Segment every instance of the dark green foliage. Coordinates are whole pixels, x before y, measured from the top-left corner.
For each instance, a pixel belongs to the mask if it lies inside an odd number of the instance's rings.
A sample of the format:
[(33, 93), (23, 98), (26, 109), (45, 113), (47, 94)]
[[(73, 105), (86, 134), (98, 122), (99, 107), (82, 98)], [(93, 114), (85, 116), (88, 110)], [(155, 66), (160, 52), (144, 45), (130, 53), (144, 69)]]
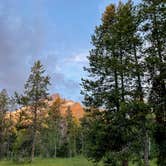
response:
[(66, 139), (68, 147), (68, 157), (73, 157), (77, 155), (77, 141), (78, 133), (79, 127), (78, 129), (78, 124), (75, 120), (72, 114), (70, 107), (68, 107), (66, 111), (66, 121), (65, 119), (66, 123)]
[(36, 61), (31, 69), (31, 72), (25, 86), (24, 94), (20, 96), (16, 95), (17, 102), (23, 106), (27, 109), (31, 109), (30, 110), (32, 114), (32, 124), (29, 128), (30, 141), (31, 153), (30, 161), (32, 161), (34, 157), (35, 153), (35, 149), (38, 135), (38, 133), (40, 130), (39, 112), (40, 112), (47, 106), (45, 100), (48, 99), (48, 86), (50, 83), (50, 79), (49, 77), (45, 75), (45, 71), (40, 61)]
[(156, 127), (155, 134), (156, 142), (158, 145), (158, 151), (159, 149), (158, 158), (158, 164), (162, 166), (166, 164), (165, 152), (166, 128), (165, 119), (166, 119), (165, 115), (166, 107), (166, 87), (165, 83), (166, 73), (166, 32), (165, 28), (166, 22), (166, 2), (163, 0), (153, 1), (143, 0), (143, 1), (141, 5), (141, 12), (143, 20), (143, 31), (145, 35), (145, 39), (149, 44), (145, 48), (146, 62), (148, 70), (152, 88), (151, 88), (149, 97), (149, 101), (151, 104), (153, 108), (154, 112), (156, 116)]
[(2, 158), (6, 155), (7, 151), (7, 149), (6, 149), (8, 145), (7, 138), (7, 128), (8, 128), (5, 117), (7, 112), (9, 111), (9, 108), (10, 100), (6, 90), (4, 88), (0, 93), (0, 158)]
[[(152, 138), (152, 133), (154, 130), (154, 123), (156, 126), (156, 140), (159, 146), (159, 161), (164, 163), (165, 141), (165, 108), (166, 102), (165, 77), (165, 31), (164, 27), (166, 18), (165, 17), (165, 1), (152, 1), (144, 0), (140, 6), (135, 7), (130, 0), (124, 5), (121, 1), (117, 7), (113, 4), (108, 6), (102, 17), (102, 23), (96, 28), (95, 33), (92, 37), (92, 43), (94, 47), (90, 52), (89, 61), (89, 67), (85, 68), (89, 75), (87, 79), (82, 79), (82, 93), (84, 96), (84, 104), (88, 107), (87, 111), (91, 114), (87, 118), (88, 122), (84, 120), (86, 137), (88, 144), (86, 151), (87, 156), (98, 162), (105, 157), (107, 162), (115, 161), (113, 156), (122, 160), (122, 165), (128, 165), (128, 159), (135, 158), (140, 160), (144, 159), (144, 165), (149, 166), (149, 162), (150, 152), (149, 147), (150, 137)], [(92, 113), (95, 108), (103, 115), (96, 122), (96, 113)], [(160, 137), (163, 141), (159, 141)], [(147, 98), (149, 98), (148, 103)]]
[(47, 128), (43, 129), (41, 135), (43, 135), (41, 139), (41, 144), (42, 148), (40, 149), (43, 149), (41, 153), (43, 156), (50, 157), (55, 157), (55, 159), (58, 155), (58, 149), (60, 148), (61, 130), (61, 124), (62, 118), (60, 110), (61, 104), (62, 106), (63, 101), (58, 97), (48, 109), (48, 117), (44, 123), (47, 125)]
[(14, 156), (12, 158), (14, 161), (15, 162), (19, 163), (22, 162), (20, 163), (25, 162), (29, 162), (30, 160), (29, 155), (30, 157), (31, 149), (31, 144), (32, 140), (30, 136), (28, 131), (25, 129), (20, 129), (22, 130), (18, 130), (17, 136), (13, 146), (13, 150)]
[(83, 133), (85, 138), (84, 143), (85, 145), (84, 150), (85, 148), (84, 154), (89, 158), (95, 162), (96, 162), (100, 161), (103, 157), (106, 151), (107, 145), (110, 142), (106, 142), (109, 141), (105, 139), (108, 137), (106, 137), (108, 133), (104, 132), (106, 131), (106, 126), (102, 117), (102, 113), (100, 113), (97, 111), (95, 111), (95, 114), (91, 113), (86, 117), (83, 119), (82, 120), (82, 125), (84, 129)]

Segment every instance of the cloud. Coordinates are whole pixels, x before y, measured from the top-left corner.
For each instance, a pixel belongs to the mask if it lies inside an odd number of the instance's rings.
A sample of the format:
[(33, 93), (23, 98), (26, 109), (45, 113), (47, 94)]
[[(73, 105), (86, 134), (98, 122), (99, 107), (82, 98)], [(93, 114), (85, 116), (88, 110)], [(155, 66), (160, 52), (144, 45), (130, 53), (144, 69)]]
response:
[(74, 55), (70, 57), (70, 61), (77, 63), (87, 63), (88, 62), (87, 55), (88, 57), (88, 53), (86, 52), (82, 52), (84, 53), (79, 53)]
[(52, 85), (52, 89), (54, 93), (56, 92), (61, 94), (64, 98), (73, 99), (77, 101), (78, 101), (78, 100), (80, 96), (80, 89), (79, 82), (76, 81), (72, 79), (68, 79), (63, 73), (56, 72), (51, 75), (51, 82), (55, 83)]
[(65, 62), (68, 63), (79, 63), (86, 64), (88, 61), (87, 56), (89, 55), (88, 51), (81, 51), (77, 53), (72, 53), (74, 54), (70, 56), (65, 59)]
[(18, 10), (14, 7), (15, 4), (16, 6), (18, 1), (1, 1), (0, 4), (0, 10), (1, 8), (0, 17), (0, 89), (5, 88), (9, 91), (10, 95), (14, 91), (21, 91), (23, 87), (23, 84), (25, 81), (27, 73), (29, 70), (30, 61), (31, 57), (35, 56), (35, 55), (39, 54), (40, 50), (42, 50), (42, 47), (44, 43), (44, 33), (42, 24), (39, 20), (36, 22), (31, 23), (27, 21), (26, 17), (24, 17), (19, 13), (15, 12)]
[[(75, 52), (71, 55), (69, 56), (65, 55), (62, 59), (60, 55), (58, 59), (56, 59), (56, 64), (53, 68), (53, 66), (50, 68), (55, 70), (54, 71), (51, 75), (52, 80), (53, 84), (53, 88), (52, 86), (54, 92), (60, 92), (63, 96), (79, 101), (81, 100), (80, 93), (81, 88), (80, 86), (81, 78), (84, 76), (83, 67), (87, 65), (88, 63), (87, 57), (89, 53), (85, 50), (81, 51), (78, 51), (76, 54)], [(51, 57), (55, 57), (55, 54), (59, 55), (58, 54), (60, 53), (56, 53), (53, 51), (54, 56)]]
[(49, 17), (46, 8), (46, 1), (42, 0), (30, 0), (26, 1), (18, 0), (1, 0), (0, 3), (0, 90), (4, 88), (12, 95), (14, 91), (21, 93), (25, 82), (26, 81), (30, 71), (30, 69), (35, 60), (40, 59), (45, 68), (47, 73), (50, 75), (52, 84), (50, 88), (50, 93), (54, 93), (58, 92), (64, 96), (64, 97), (79, 100), (80, 96), (80, 85), (79, 87), (80, 80), (83, 74), (83, 67), (87, 62), (86, 56), (88, 55), (88, 51), (78, 51), (74, 54), (69, 48), (69, 51), (65, 50), (68, 45), (64, 41), (63, 35), (60, 39), (56, 37), (57, 33), (52, 30), (55, 26), (51, 30), (47, 27), (51, 27), (57, 23), (55, 22), (48, 23)]
[(43, 63), (46, 67), (47, 65), (47, 70), (49, 74), (51, 77), (51, 84), (52, 82), (51, 89), (51, 93), (56, 93), (54, 92), (60, 93), (63, 97), (71, 99), (78, 101), (81, 101), (80, 90), (81, 89), (80, 85), (81, 79), (83, 76), (84, 75), (83, 70), (83, 66), (86, 66), (88, 62), (87, 58), (88, 52), (89, 51), (78, 51), (78, 53), (72, 53), (71, 57), (67, 55), (67, 53), (64, 54), (66, 55), (60, 56), (60, 52), (53, 50), (54, 51), (50, 51), (45, 58), (42, 59)]
[(84, 74), (83, 67), (87, 66), (88, 62), (87, 56), (89, 55), (88, 51), (84, 51), (86, 50), (82, 51), (78, 51), (77, 53), (72, 53), (72, 55), (65, 58), (64, 61), (61, 62), (62, 66), (64, 66), (63, 69), (63, 73), (68, 73), (67, 78), (70, 79), (75, 78), (73, 79), (80, 83), (82, 76), (83, 78)]

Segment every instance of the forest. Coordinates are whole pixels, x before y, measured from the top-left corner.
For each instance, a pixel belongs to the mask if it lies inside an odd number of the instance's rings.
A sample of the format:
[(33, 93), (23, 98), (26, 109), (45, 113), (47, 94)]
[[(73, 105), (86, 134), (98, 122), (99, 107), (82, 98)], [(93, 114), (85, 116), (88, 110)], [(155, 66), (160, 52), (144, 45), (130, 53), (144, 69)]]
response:
[[(20, 94), (16, 92), (13, 96), (9, 96), (7, 90), (3, 89), (0, 93), (0, 163), (6, 161), (14, 165), (21, 164), (35, 163), (39, 158), (50, 160), (52, 163), (57, 161), (64, 160), (66, 165), (71, 162), (67, 159), (78, 159), (79, 163), (71, 164), (81, 166), (87, 165), (112, 166), (128, 166), (132, 165), (145, 166), (166, 166), (166, 0), (142, 0), (138, 5), (129, 0), (125, 3), (119, 1), (118, 5), (114, 4), (108, 5), (102, 15), (100, 25), (97, 25), (91, 39), (92, 47), (87, 58), (89, 65), (84, 67), (84, 72), (88, 74), (82, 80), (80, 84), (83, 98), (82, 104), (83, 112), (80, 117), (74, 116), (70, 105), (64, 108), (65, 99), (58, 96), (54, 98), (49, 94), (50, 78), (40, 60), (35, 61), (32, 67), (27, 80), (24, 85), (24, 91)], [(57, 163), (55, 166), (61, 165)]]

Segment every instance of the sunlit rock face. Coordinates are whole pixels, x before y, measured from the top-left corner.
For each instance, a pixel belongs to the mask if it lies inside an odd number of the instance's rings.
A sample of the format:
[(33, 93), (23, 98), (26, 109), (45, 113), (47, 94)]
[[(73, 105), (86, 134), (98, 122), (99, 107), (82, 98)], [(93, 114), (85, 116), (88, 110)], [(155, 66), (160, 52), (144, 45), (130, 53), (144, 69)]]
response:
[(71, 100), (61, 98), (60, 95), (58, 94), (55, 94), (51, 95), (51, 100), (49, 102), (50, 106), (57, 98), (60, 98), (60, 99), (62, 102), (60, 110), (61, 108), (61, 114), (64, 115), (66, 114), (66, 111), (69, 107), (71, 111), (73, 116), (77, 119), (81, 119), (84, 115), (84, 111), (83, 107), (79, 102), (75, 102)]
[[(70, 108), (72, 114), (75, 119), (79, 121), (84, 115), (84, 111), (83, 107), (80, 103), (65, 99), (61, 98), (59, 94), (55, 94), (51, 95), (49, 100), (47, 101), (46, 101), (50, 107), (58, 98), (61, 103), (60, 105), (60, 109), (61, 115), (65, 117), (68, 109)], [(26, 108), (24, 107), (12, 112), (8, 112), (6, 116), (6, 120), (8, 120), (10, 119), (14, 122), (12, 123), (15, 124), (19, 121), (20, 121), (25, 124), (24, 125), (24, 126), (28, 126), (29, 125), (32, 123), (32, 112), (31, 112), (29, 107)], [(38, 113), (40, 119), (44, 119), (44, 118), (48, 117), (48, 109), (40, 111), (40, 109)]]

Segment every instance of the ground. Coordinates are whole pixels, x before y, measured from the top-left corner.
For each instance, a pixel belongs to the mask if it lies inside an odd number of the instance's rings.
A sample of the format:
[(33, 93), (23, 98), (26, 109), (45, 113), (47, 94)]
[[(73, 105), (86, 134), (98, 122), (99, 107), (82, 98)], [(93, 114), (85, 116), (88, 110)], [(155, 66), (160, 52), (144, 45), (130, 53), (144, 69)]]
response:
[[(63, 158), (62, 160), (61, 158), (55, 159), (38, 159), (40, 158), (35, 159), (33, 163), (31, 164), (15, 164), (11, 161), (0, 161), (0, 166), (93, 166), (93, 164), (89, 161), (82, 157), (74, 157), (76, 158), (66, 159)], [(153, 163), (151, 163), (150, 166), (157, 166)], [(133, 166), (132, 164), (129, 166)]]
[[(57, 158), (59, 159), (38, 159), (40, 158), (33, 160), (35, 161), (31, 164), (19, 164), (19, 166), (93, 166), (93, 164), (84, 158), (82, 157), (75, 157), (77, 158), (66, 159), (62, 158), (64, 159)], [(11, 161), (1, 161), (0, 164), (0, 166), (18, 166), (18, 164), (15, 164)]]

